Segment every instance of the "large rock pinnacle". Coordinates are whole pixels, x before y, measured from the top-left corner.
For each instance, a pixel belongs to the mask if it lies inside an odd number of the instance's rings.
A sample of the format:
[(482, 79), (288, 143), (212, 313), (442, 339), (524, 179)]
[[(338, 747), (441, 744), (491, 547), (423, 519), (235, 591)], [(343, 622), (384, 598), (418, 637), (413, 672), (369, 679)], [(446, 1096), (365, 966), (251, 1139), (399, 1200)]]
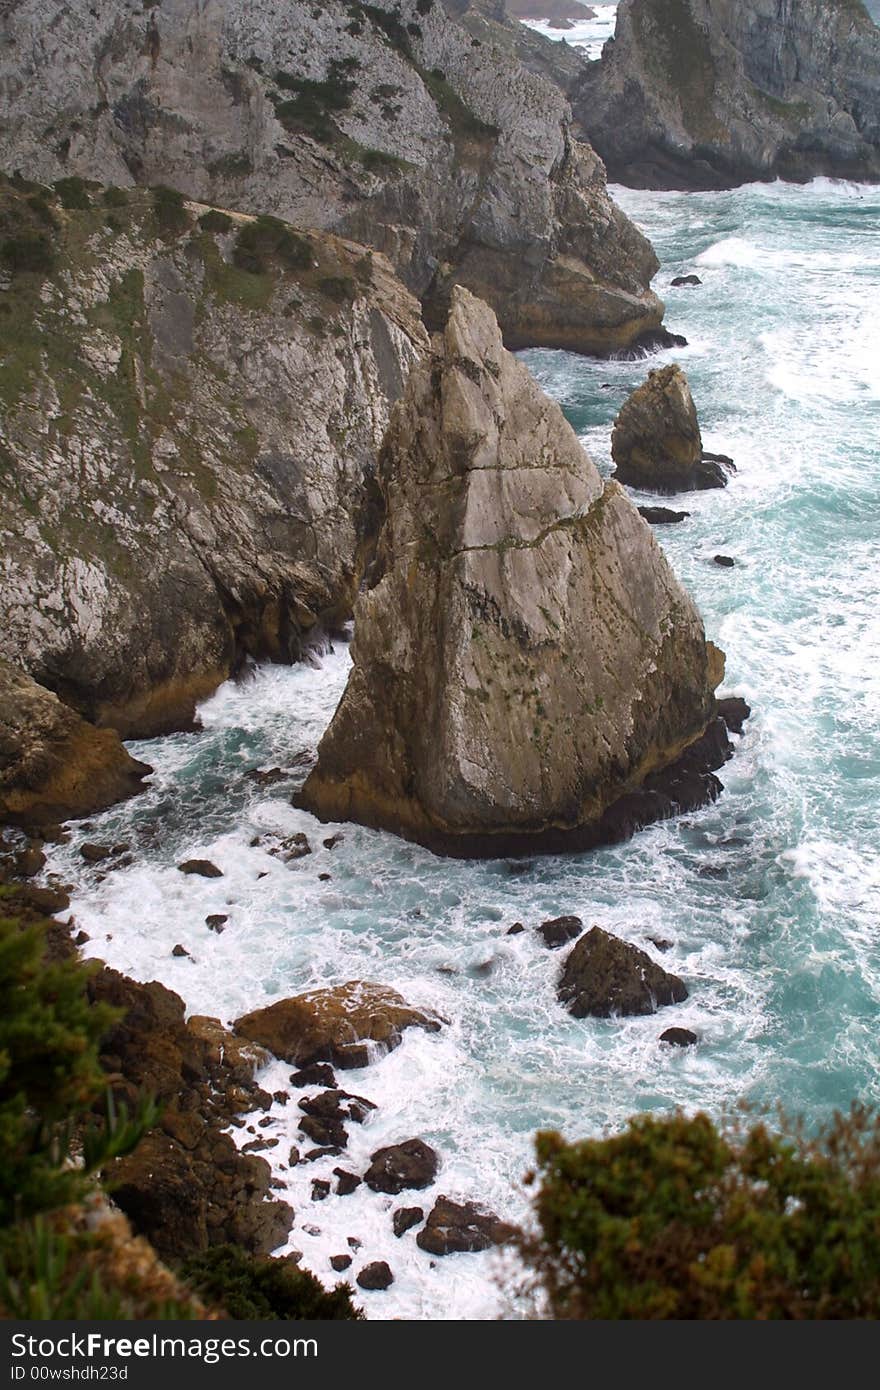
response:
[(719, 784), (698, 770), (687, 795), (665, 794), (655, 777), (703, 735), (714, 714), (713, 691), (723, 668), (722, 656), (706, 641), (700, 616), (638, 513), (616, 482), (604, 484), (556, 404), (547, 399), (524, 366), (504, 350), (492, 309), (457, 287), (446, 327), (392, 415), (380, 466), (387, 513), (379, 547), (377, 584), (357, 601), (353, 674), (301, 795), (301, 804), (325, 819), (354, 820), (410, 837), (446, 854), (487, 855), (583, 847), (616, 838), (649, 819), (711, 798)]

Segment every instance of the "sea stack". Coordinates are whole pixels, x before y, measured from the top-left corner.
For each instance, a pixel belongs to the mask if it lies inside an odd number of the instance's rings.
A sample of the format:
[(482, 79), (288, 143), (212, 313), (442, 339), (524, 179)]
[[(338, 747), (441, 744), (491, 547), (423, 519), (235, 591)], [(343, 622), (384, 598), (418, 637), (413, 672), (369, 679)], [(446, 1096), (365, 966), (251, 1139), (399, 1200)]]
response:
[(649, 818), (710, 800), (719, 786), (714, 778), (688, 775), (682, 801), (653, 792), (635, 809), (642, 787), (716, 726), (714, 691), (723, 673), (723, 656), (706, 640), (699, 612), (674, 575), (645, 522), (616, 482), (604, 483), (556, 404), (545, 396), (522, 363), (505, 351), (492, 309), (460, 287), (455, 289), (447, 322), (393, 413), (379, 466), (386, 508), (372, 588), (357, 600), (352, 676), (297, 803), (326, 820), (352, 820), (391, 831), (449, 855), (486, 856), (582, 848), (620, 837), (620, 807), (628, 808), (628, 831)]
[(612, 434), (612, 456), (616, 465), (615, 477), (619, 482), (644, 490), (665, 493), (699, 490), (726, 486), (728, 480), (726, 468), (732, 466), (731, 460), (704, 452), (696, 408), (685, 373), (677, 363), (650, 372), (646, 381), (629, 396), (616, 418)]

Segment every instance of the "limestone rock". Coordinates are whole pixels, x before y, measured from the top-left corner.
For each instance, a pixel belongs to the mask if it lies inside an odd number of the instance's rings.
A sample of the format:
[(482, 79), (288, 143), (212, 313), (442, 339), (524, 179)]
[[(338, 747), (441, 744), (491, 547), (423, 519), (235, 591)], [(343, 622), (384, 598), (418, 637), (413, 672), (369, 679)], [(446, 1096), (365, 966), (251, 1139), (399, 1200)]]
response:
[[(195, 705), (247, 659), (295, 660), (350, 616), (371, 535), (375, 533), (373, 469), (392, 403), (400, 393), (412, 362), (428, 343), (417, 306), (382, 257), (325, 234), (305, 234), (237, 215), (226, 232), (205, 230), (197, 219), (205, 207), (181, 207), (172, 229), (159, 224), (155, 196), (135, 189), (114, 204), (110, 229), (102, 188), (83, 193), (90, 206), (66, 209), (51, 189), (27, 191), (0, 176), (0, 225), (4, 234), (47, 238), (52, 258), (46, 270), (14, 273), (1, 298), (6, 312), (0, 380), (0, 657), (13, 661), (92, 721), (134, 738), (192, 726)], [(47, 206), (52, 228), (35, 213), (31, 195)]]
[(14, 665), (0, 658), (0, 820), (37, 824), (90, 815), (143, 790), (143, 778), (153, 770), (130, 756), (114, 731), (95, 728)]
[(611, 179), (636, 186), (660, 188), (716, 188), (777, 177), (805, 181), (820, 174), (864, 180), (880, 180), (880, 32), (859, 0), (799, 0), (791, 4), (762, 0), (620, 0), (614, 42), (606, 46), (600, 63), (586, 64), (569, 93), (581, 128), (606, 163)]
[(660, 322), (664, 306), (649, 287), (657, 265), (650, 245), (609, 198), (602, 161), (571, 137), (569, 107), (561, 91), (523, 67), (515, 53), (517, 24), (498, 12), (467, 30), (440, 0), (354, 5), (347, 0), (291, 5), (285, 0), (224, 0), (201, 5), (179, 0), (143, 8), (139, 0), (97, 0), (72, 6), (65, 0), (18, 0), (2, 7), (3, 45), (0, 61), (0, 168), (24, 170), (47, 182), (75, 174), (122, 186), (168, 184), (200, 202), (276, 215), (299, 225), (332, 230), (386, 253), (411, 290), (430, 305), (458, 282), (493, 300), (512, 346), (531, 343), (607, 353)]
[[(670, 569), (650, 530), (617, 483), (603, 483), (556, 404), (547, 399), (522, 364), (505, 352), (492, 310), (458, 288), (444, 333), (435, 340), (432, 359), (417, 368), (392, 420), (380, 465), (387, 512), (377, 562), (378, 582), (358, 600), (350, 680), (297, 803), (327, 820), (352, 820), (387, 829), (449, 854), (492, 856), (594, 845), (610, 838), (603, 821), (618, 800), (699, 741), (714, 711), (713, 690), (723, 674), (723, 657), (706, 641), (699, 612)], [(717, 782), (693, 802), (712, 799)]]
[(566, 959), (558, 988), (558, 996), (575, 1018), (640, 1015), (653, 1013), (658, 1007), (684, 1001), (688, 996), (687, 989), (679, 978), (662, 969), (645, 952), (594, 926), (577, 944)]
[(727, 476), (719, 457), (704, 454), (696, 409), (685, 373), (676, 363), (650, 372), (646, 381), (630, 395), (616, 418), (612, 434), (612, 456), (616, 465), (615, 478), (620, 482), (643, 490), (668, 493), (704, 489), (726, 485)]
[(372, 983), (356, 981), (335, 987), (317, 990), (285, 1000), (240, 1017), (234, 1024), (235, 1032), (256, 1042), (283, 1060), (302, 1068), (316, 1062), (328, 1062), (342, 1068), (365, 1065), (372, 1057), (392, 1050), (400, 1044), (404, 1029), (413, 1025), (434, 1033), (441, 1027), (439, 1020), (409, 1007), (396, 991)]
[(476, 1252), (511, 1241), (516, 1236), (516, 1229), (476, 1203), (458, 1203), (445, 1196), (439, 1196), (429, 1215), (425, 1225), (415, 1238), (419, 1247), (431, 1254), (441, 1256), (457, 1253)]

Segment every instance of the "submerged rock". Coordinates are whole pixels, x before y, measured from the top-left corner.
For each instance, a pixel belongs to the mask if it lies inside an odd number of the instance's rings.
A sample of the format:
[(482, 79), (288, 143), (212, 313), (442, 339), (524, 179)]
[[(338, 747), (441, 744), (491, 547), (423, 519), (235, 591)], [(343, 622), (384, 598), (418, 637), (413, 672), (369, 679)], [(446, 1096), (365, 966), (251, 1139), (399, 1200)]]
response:
[(668, 492), (691, 491), (726, 486), (728, 459), (704, 452), (696, 410), (685, 373), (676, 363), (650, 372), (646, 381), (630, 395), (616, 418), (612, 434), (612, 456), (616, 465), (615, 478), (622, 483), (647, 491)]
[(425, 1226), (415, 1238), (419, 1247), (431, 1254), (441, 1256), (457, 1253), (476, 1252), (509, 1242), (517, 1235), (516, 1228), (504, 1222), (493, 1213), (475, 1203), (457, 1203), (445, 1196), (439, 1196), (429, 1215)]
[(641, 1015), (653, 1013), (658, 1007), (684, 1001), (689, 995), (684, 983), (655, 963), (645, 952), (594, 926), (576, 945), (566, 960), (557, 990), (558, 998), (575, 1018)]
[[(352, 671), (342, 701), (319, 747), (318, 761), (295, 802), (326, 820), (356, 820), (421, 842), (442, 853), (495, 856), (591, 846), (609, 838), (603, 818), (618, 800), (701, 738), (714, 711), (713, 690), (723, 672), (723, 656), (706, 641), (700, 616), (634, 506), (614, 482), (605, 485), (555, 403), (547, 399), (522, 364), (505, 352), (492, 310), (458, 288), (445, 332), (435, 340), (432, 359), (416, 370), (392, 420), (380, 467), (387, 508), (377, 563), (378, 582), (358, 600)], [(707, 782), (700, 796), (681, 805), (702, 805), (718, 787)]]
[(13, 664), (0, 659), (0, 820), (32, 825), (88, 815), (142, 792), (144, 779), (153, 769), (131, 757), (114, 731), (94, 727)]
[(285, 1000), (240, 1017), (233, 1025), (235, 1032), (265, 1047), (277, 1057), (303, 1069), (321, 1061), (344, 1068), (366, 1065), (372, 1058), (398, 1047), (406, 1027), (417, 1026), (429, 1032), (440, 1031), (440, 1020), (408, 1006), (396, 991), (372, 983), (356, 981), (335, 987), (317, 990)]

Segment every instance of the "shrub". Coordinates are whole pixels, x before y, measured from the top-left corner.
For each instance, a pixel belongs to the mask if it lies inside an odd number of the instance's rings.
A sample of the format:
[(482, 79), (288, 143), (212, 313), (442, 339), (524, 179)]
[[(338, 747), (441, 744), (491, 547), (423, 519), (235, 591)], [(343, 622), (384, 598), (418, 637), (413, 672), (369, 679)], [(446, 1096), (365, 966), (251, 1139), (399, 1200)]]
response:
[(880, 1117), (856, 1105), (847, 1116), (838, 1115), (813, 1138), (784, 1120), (775, 1131), (764, 1120), (718, 1127), (705, 1115), (633, 1118), (622, 1135), (567, 1145), (557, 1134), (543, 1133), (536, 1138), (540, 1188), (534, 1205), (541, 1232), (534, 1238), (523, 1237), (522, 1252), (547, 1297), (551, 1314), (558, 1319), (804, 1319), (877, 1318), (880, 1314)]
[(53, 186), (63, 207), (68, 210), (88, 210), (91, 206), (91, 202), (85, 181), (80, 176), (70, 176), (58, 180)]
[(183, 195), (177, 190), (159, 185), (151, 190), (156, 218), (162, 233), (171, 236), (178, 235), (188, 228), (189, 222)]
[(341, 1283), (331, 1291), (326, 1290), (313, 1275), (282, 1260), (253, 1256), (236, 1246), (221, 1245), (192, 1257), (182, 1266), (180, 1273), (187, 1283), (207, 1301), (222, 1306), (231, 1318), (245, 1320), (354, 1320), (364, 1315), (351, 1302), (351, 1287)]
[(349, 108), (355, 83), (349, 75), (360, 66), (357, 59), (347, 58), (330, 61), (326, 78), (319, 80), (302, 78), (278, 71), (275, 76), (277, 87), (294, 94), (287, 100), (275, 99), (276, 116), (288, 131), (306, 133), (323, 143), (331, 143), (339, 133), (332, 116)]
[(103, 199), (105, 205), (111, 208), (121, 208), (128, 206), (128, 195), (124, 189), (114, 186), (109, 186), (104, 190)]
[(327, 276), (321, 278), (318, 283), (318, 287), (321, 293), (335, 302), (342, 303), (353, 300), (357, 293), (357, 286), (354, 279), (349, 276)]
[(32, 230), (26, 230), (7, 237), (0, 244), (0, 259), (7, 268), (14, 272), (49, 272), (55, 263), (54, 247), (51, 237), (45, 233)]
[(274, 217), (264, 215), (242, 226), (237, 236), (233, 253), (233, 261), (238, 268), (256, 274), (267, 273), (269, 258), (276, 258), (288, 269), (304, 269), (312, 265), (312, 250), (309, 242), (297, 234), (285, 223)]
[(216, 233), (225, 233), (231, 230), (234, 224), (232, 218), (224, 212), (217, 209), (211, 209), (199, 218), (199, 227), (207, 232)]

